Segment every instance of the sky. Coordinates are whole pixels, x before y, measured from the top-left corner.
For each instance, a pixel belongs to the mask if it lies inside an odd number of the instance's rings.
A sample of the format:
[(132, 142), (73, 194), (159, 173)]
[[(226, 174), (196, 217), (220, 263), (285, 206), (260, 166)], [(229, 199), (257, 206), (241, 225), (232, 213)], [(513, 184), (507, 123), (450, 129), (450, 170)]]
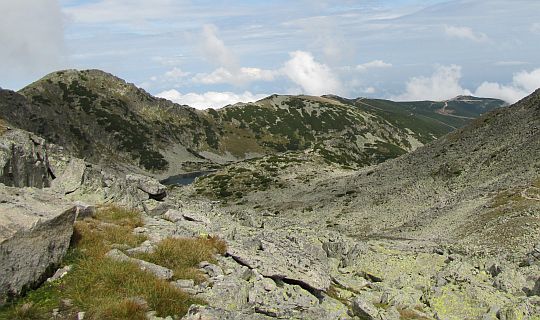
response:
[(401, 100), (446, 100), (461, 94), (492, 97), (514, 102), (540, 88), (540, 0), (305, 0), (201, 0), (0, 0), (0, 87), (17, 90), (51, 72), (62, 69), (101, 69), (135, 84), (152, 94), (197, 108), (218, 107), (237, 102), (254, 101), (272, 94), (304, 94), (313, 95), (334, 94), (350, 98), (365, 97)]

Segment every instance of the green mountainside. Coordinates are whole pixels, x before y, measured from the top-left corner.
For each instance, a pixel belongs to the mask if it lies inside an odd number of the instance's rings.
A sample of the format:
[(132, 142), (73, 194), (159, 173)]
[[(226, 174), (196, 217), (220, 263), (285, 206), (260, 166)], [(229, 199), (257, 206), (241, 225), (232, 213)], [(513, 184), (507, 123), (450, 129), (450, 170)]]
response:
[(17, 127), (36, 133), (91, 162), (116, 165), (149, 173), (162, 177), (182, 172), (184, 163), (222, 163), (290, 151), (314, 151), (328, 162), (354, 167), (376, 164), (413, 150), (468, 122), (482, 113), (504, 105), (500, 100), (460, 97), (447, 102), (418, 102), (400, 103), (383, 100), (358, 99), (350, 100), (332, 96), (317, 97), (305, 96), (282, 96), (274, 95), (254, 103), (242, 103), (215, 110), (200, 111), (152, 96), (143, 90), (114, 76), (98, 70), (67, 70), (52, 73), (22, 89), (18, 94), (4, 91), (0, 100), (0, 116)]

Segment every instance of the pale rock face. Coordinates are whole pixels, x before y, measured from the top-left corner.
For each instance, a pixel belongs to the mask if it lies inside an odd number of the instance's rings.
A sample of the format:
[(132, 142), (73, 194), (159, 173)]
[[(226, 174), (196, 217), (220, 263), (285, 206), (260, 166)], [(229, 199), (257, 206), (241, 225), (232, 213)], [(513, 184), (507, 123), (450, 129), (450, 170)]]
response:
[(59, 263), (67, 251), (73, 231), (73, 225), (76, 218), (76, 208), (44, 190), (32, 189), (21, 189), (5, 187), (0, 189), (0, 198), (4, 200), (0, 204), (0, 275), (0, 304), (5, 303), (8, 298), (19, 295), (26, 289), (37, 284), (49, 275), (45, 273)]
[(16, 129), (12, 129), (3, 134), (0, 143), (0, 182), (8, 186), (21, 187), (32, 187), (43, 188), (49, 186), (51, 178), (48, 171), (49, 167), (47, 153), (47, 147), (43, 138), (38, 137), (33, 134)]
[(81, 186), (86, 167), (84, 160), (80, 159), (72, 158), (63, 172), (63, 173), (52, 182), (51, 186), (54, 191), (65, 194), (69, 194), (74, 192)]

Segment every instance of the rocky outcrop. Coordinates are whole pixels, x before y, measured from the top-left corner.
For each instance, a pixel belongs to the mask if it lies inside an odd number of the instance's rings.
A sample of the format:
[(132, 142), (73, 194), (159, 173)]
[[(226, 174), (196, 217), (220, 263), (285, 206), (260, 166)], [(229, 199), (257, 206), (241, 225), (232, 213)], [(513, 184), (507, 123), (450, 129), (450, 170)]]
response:
[(67, 165), (60, 176), (56, 177), (56, 178), (52, 183), (52, 189), (60, 193), (69, 194), (75, 192), (79, 188), (83, 182), (83, 178), (85, 171), (86, 165), (83, 159), (72, 158)]
[(259, 270), (263, 276), (278, 280), (291, 281), (315, 292), (327, 290), (331, 282), (326, 253), (318, 240), (302, 234), (302, 230), (264, 230), (250, 234), (239, 234), (229, 249), (227, 253), (239, 262), (253, 269)]
[(33, 187), (42, 188), (50, 186), (51, 177), (49, 171), (49, 167), (47, 151), (47, 147), (45, 140), (33, 134), (17, 129), (11, 129), (2, 135), (0, 142), (0, 182), (8, 186), (21, 187)]
[(0, 240), (0, 299), (0, 306), (12, 297), (16, 296), (44, 280), (64, 256), (68, 248), (73, 230), (73, 224), (76, 218), (76, 208), (54, 195), (43, 190), (2, 187), (0, 191)]

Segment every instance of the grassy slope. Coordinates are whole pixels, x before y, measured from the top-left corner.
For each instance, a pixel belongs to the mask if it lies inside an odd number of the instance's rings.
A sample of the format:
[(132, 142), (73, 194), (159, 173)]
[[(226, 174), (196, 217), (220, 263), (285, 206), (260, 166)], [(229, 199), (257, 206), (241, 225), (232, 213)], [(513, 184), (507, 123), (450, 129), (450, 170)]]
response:
[[(13, 320), (21, 319), (30, 320), (50, 319), (53, 314), (53, 309), (59, 309), (56, 318), (76, 318), (77, 312), (84, 311), (87, 319), (146, 319), (145, 313), (150, 310), (156, 311), (160, 317), (184, 315), (192, 303), (203, 304), (204, 302), (191, 296), (129, 262), (120, 262), (109, 259), (104, 255), (113, 247), (137, 247), (146, 238), (132, 234), (133, 228), (143, 225), (139, 212), (113, 207), (107, 207), (100, 210), (94, 218), (77, 222), (71, 248), (62, 264), (73, 266), (72, 271), (59, 280), (45, 284), (25, 297), (0, 309), (0, 319)], [(155, 254), (147, 254), (140, 257), (173, 269), (176, 278), (191, 279), (198, 281), (204, 280), (204, 275), (195, 268), (202, 261), (215, 261), (214, 254), (225, 252), (225, 245), (221, 240), (212, 238), (197, 239), (166, 239), (159, 243)], [(137, 302), (142, 298), (147, 304)]]

